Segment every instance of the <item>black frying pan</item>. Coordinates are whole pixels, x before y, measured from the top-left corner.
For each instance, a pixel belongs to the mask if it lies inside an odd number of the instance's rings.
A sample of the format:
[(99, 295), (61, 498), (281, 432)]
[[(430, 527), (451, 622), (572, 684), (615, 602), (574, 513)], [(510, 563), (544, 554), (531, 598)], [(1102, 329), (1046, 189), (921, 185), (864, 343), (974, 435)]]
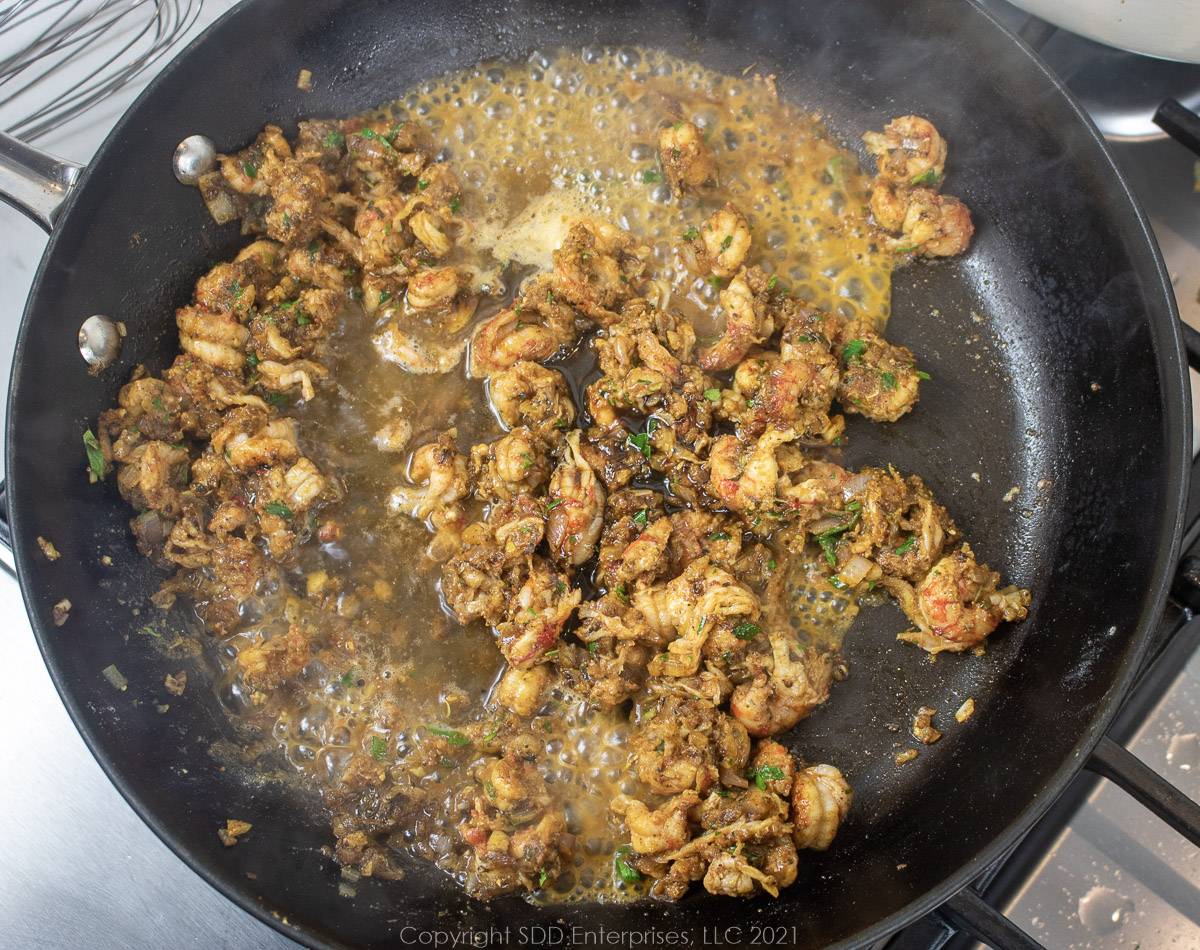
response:
[[(863, 945), (905, 924), (963, 886), (1013, 843), (1062, 790), (1098, 741), (1144, 653), (1173, 565), (1190, 448), (1185, 374), (1170, 289), (1145, 222), (1094, 130), (1052, 75), (981, 10), (966, 3), (816, 2), (729, 4), (710, 2), (427, 2), (254, 0), (235, 9), (165, 70), (121, 122), (78, 183), (54, 230), (21, 329), (11, 383), (7, 470), (17, 566), (32, 623), (63, 700), (101, 764), (147, 822), (206, 879), (261, 918), (309, 944), (386, 945), (417, 933), (510, 928), (509, 938), (562, 944), (576, 927), (615, 930), (662, 944), (668, 935), (809, 947)], [(162, 577), (134, 550), (114, 481), (88, 485), (80, 437), (139, 362), (161, 369), (177, 343), (172, 314), (211, 262), (231, 256), (242, 243), (235, 229), (214, 226), (195, 191), (174, 182), (169, 159), (178, 141), (198, 131), (233, 151), (271, 121), (291, 132), (300, 117), (342, 115), (386, 101), (421, 77), (539, 46), (654, 45), (728, 71), (775, 72), (784, 97), (823, 112), (846, 141), (909, 111), (930, 117), (952, 145), (949, 189), (973, 208), (980, 230), (963, 261), (913, 266), (897, 275), (891, 338), (910, 347), (931, 375), (915, 413), (893, 426), (851, 423), (846, 465), (887, 461), (924, 477), (986, 561), (1035, 594), (1029, 620), (995, 634), (985, 657), (941, 656), (937, 662), (892, 638), (906, 623), (893, 607), (862, 615), (846, 646), (852, 677), (788, 737), (798, 754), (838, 764), (856, 787), (855, 805), (831, 852), (802, 855), (799, 881), (776, 901), (733, 903), (694, 893), (681, 903), (535, 908), (517, 898), (473, 902), (432, 867), (411, 863), (401, 884), (363, 880), (353, 901), (339, 896), (326, 819), (306, 794), (217, 760), (209, 746), (233, 734), (212, 696), (195, 681), (165, 716), (154, 712), (164, 674), (179, 667), (133, 635)], [(123, 320), (130, 331), (118, 366), (91, 377), (74, 349), (79, 323), (98, 311)], [(906, 724), (925, 702), (941, 711), (947, 737), (898, 770), (889, 723)], [(227, 850), (214, 833), (228, 816), (253, 821), (254, 832)], [(99, 672), (114, 661), (131, 682), (119, 695)], [(53, 627), (50, 608), (65, 595), (74, 604), (66, 626)], [(64, 556), (52, 565), (37, 553), (36, 536), (50, 538)], [(949, 715), (969, 696), (977, 713), (961, 727)], [(295, 88), (300, 68), (313, 70), (313, 92)], [(1022, 488), (1013, 504), (1000, 501), (1014, 484)]]

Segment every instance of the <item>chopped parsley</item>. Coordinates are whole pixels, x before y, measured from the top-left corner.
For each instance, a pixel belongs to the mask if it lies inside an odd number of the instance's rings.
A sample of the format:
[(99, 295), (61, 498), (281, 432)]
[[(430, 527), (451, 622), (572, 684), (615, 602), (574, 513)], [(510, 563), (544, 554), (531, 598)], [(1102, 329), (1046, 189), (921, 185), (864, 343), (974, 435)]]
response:
[(910, 184), (925, 184), (936, 185), (941, 181), (941, 177), (934, 168), (931, 167), (921, 174), (910, 179)]
[(755, 623), (748, 621), (742, 621), (735, 626), (732, 632), (735, 637), (741, 640), (751, 640), (759, 633), (761, 628)]
[(881, 379), (884, 390), (889, 391), (895, 390), (897, 387), (896, 377), (892, 374), (887, 372), (881, 373)]
[(715, 388), (704, 390), (703, 394), (704, 398), (711, 402), (716, 403), (720, 401), (721, 395), (720, 390)]
[(257, 180), (258, 168), (254, 163), (248, 161), (243, 163), (243, 170), (247, 177)]
[(383, 306), (391, 297), (392, 295), (390, 291), (382, 291), (379, 297), (379, 306)]
[(423, 191), (429, 186), (429, 180), (418, 180), (418, 190)]
[(649, 508), (647, 507), (638, 511), (632, 516), (635, 523), (646, 525), (648, 518)]
[(661, 173), (655, 170), (648, 170), (643, 173), (642, 179), (644, 184), (658, 183), (663, 181), (663, 177)]
[(903, 544), (895, 549), (895, 554), (902, 555), (908, 552), (914, 545), (916, 541), (916, 535), (911, 533)]
[(281, 407), (287, 404), (287, 396), (281, 393), (272, 393), (267, 396), (269, 401), (277, 407)]
[(452, 198), (449, 203), (449, 207), (452, 213), (456, 215), (459, 211), (461, 206), (461, 200), (457, 196)]
[(314, 322), (312, 317), (304, 312), (297, 313), (296, 324), (300, 326), (308, 325)]
[(927, 373), (919, 370), (915, 372), (917, 376), (920, 380), (930, 380), (931, 376)]
[(627, 440), (628, 444), (643, 454), (648, 460), (651, 456), (652, 452), (649, 433), (636, 433), (630, 435)]
[(491, 732), (483, 738), (483, 743), (491, 742), (498, 734), (503, 724), (504, 720), (500, 721), (502, 722), (496, 724)]
[(277, 500), (269, 503), (265, 507), (265, 511), (269, 514), (291, 520), (294, 516), (292, 511), (282, 500)]
[(387, 743), (378, 736), (372, 736), (371, 741), (371, 755), (376, 759), (382, 761), (387, 750)]
[(538, 884), (539, 887), (543, 887), (548, 879), (548, 871), (544, 868), (542, 868), (539, 875)]
[(731, 539), (731, 535), (728, 532), (721, 531), (710, 534), (709, 539), (712, 541), (723, 541)]
[(630, 603), (630, 599), (625, 587), (625, 585), (620, 585), (615, 588), (616, 595), (620, 598), (623, 603), (628, 604)]
[(712, 287), (719, 289), (724, 286), (724, 282), (721, 277), (711, 276), (705, 280)]
[(723, 240), (721, 244), (722, 249), (727, 249), (731, 246), (733, 239), (733, 235), (727, 235)]
[(852, 340), (843, 347), (842, 352), (842, 360), (848, 363), (856, 363), (861, 361), (861, 357), (865, 349), (866, 345), (864, 341), (860, 339)]
[(832, 576), (828, 578), (828, 580), (831, 586), (838, 590), (843, 590), (850, 586), (843, 582), (836, 576)]
[(107, 473), (107, 467), (98, 440), (89, 428), (83, 435), (83, 439), (89, 463), (89, 481), (93, 483), (103, 479)]
[(641, 880), (643, 875), (637, 870), (631, 867), (623, 860), (623, 856), (632, 850), (630, 846), (626, 845), (619, 849), (616, 854), (614, 861), (615, 868), (618, 875), (623, 882), (627, 884), (631, 884)]
[(443, 727), (435, 726), (429, 726), (428, 731), (432, 734), (446, 738), (453, 745), (458, 746), (462, 746), (470, 744), (470, 739), (459, 731)]
[(835, 185), (842, 186), (842, 180), (838, 166), (842, 164), (845, 159), (841, 156), (833, 156), (827, 164), (827, 172)]
[(348, 687), (353, 686), (355, 679), (355, 670), (351, 668), (339, 678), (339, 680), (343, 686)]
[(780, 766), (768, 765), (749, 772), (748, 778), (752, 778), (760, 790), (766, 790), (766, 782), (786, 779), (785, 774)]
[(768, 290), (772, 292), (775, 288), (777, 283), (777, 275), (772, 275), (768, 282)]
[(322, 143), (327, 147), (341, 147), (345, 145), (345, 136), (340, 132), (336, 130), (331, 130), (326, 136)]
[(545, 510), (548, 513), (562, 503), (562, 499), (555, 499), (546, 505)]
[(775, 559), (770, 559), (767, 566), (768, 570), (775, 570), (777, 566)]
[(684, 240), (694, 240), (700, 236), (699, 230), (695, 227), (690, 227), (682, 236)]

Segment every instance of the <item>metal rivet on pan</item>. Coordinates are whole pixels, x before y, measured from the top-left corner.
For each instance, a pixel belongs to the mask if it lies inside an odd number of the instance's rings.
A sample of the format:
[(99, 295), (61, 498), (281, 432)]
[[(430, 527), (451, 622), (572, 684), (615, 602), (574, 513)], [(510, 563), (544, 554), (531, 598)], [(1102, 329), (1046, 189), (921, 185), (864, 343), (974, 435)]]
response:
[(202, 135), (192, 135), (182, 141), (175, 150), (172, 162), (174, 174), (182, 184), (195, 185), (200, 177), (213, 169), (216, 163), (216, 150), (212, 140)]
[(79, 349), (82, 356), (93, 369), (100, 370), (106, 368), (114, 362), (119, 353), (122, 335), (118, 326), (112, 319), (103, 315), (93, 315), (84, 321), (79, 331), (78, 337)]

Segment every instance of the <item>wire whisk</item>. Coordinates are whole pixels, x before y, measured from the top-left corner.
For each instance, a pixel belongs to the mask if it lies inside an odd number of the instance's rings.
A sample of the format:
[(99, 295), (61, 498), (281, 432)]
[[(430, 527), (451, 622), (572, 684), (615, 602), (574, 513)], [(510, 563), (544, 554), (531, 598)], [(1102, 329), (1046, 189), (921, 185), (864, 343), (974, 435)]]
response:
[(0, 7), (0, 123), (10, 133), (26, 141), (37, 140), (122, 89), (165, 54), (195, 24), (204, 0), (14, 0)]

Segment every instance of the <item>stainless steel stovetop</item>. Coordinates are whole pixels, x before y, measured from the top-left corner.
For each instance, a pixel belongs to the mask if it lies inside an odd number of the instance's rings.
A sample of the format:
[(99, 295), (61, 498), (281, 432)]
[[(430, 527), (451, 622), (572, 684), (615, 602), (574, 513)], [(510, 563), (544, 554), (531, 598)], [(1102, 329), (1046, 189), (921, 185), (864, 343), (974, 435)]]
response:
[[(6, 678), (0, 693), (0, 717), (10, 738), (0, 776), (0, 858), (5, 884), (0, 890), (0, 950), (34, 948), (288, 948), (296, 945), (240, 910), (208, 886), (157, 840), (109, 783), (69, 721), (39, 656), (15, 582), (0, 574), (0, 615), (5, 621)], [(1115, 788), (1102, 781), (1069, 820), (1041, 830), (1040, 856), (1025, 859), (1033, 874), (1009, 887), (1006, 912), (1050, 950), (1147, 950), (1200, 947), (1200, 854)], [(1200, 66), (1163, 66), (1058, 33), (1046, 39), (1040, 51), (1083, 99), (1102, 127), (1122, 136), (1109, 141), (1150, 219), (1170, 272), (1183, 319), (1200, 329), (1200, 191), (1200, 168), (1195, 157), (1174, 142), (1152, 133), (1147, 116), (1164, 95), (1200, 103)], [(1127, 746), (1196, 801), (1200, 801), (1200, 654), (1182, 658), (1146, 704), (1150, 711), (1131, 731)], [(35, 226), (5, 209), (0, 236), (0, 366), (10, 365), (20, 313), (46, 238)], [(132, 88), (39, 144), (71, 160), (86, 161), (138, 90)], [(1020, 28), (1028, 17), (1001, 0), (985, 0), (985, 5), (1010, 26)], [(193, 34), (237, 1), (208, 0)], [(1200, 643), (1199, 620), (1182, 633)], [(1192, 374), (1194, 407), (1198, 402), (1200, 376)]]

